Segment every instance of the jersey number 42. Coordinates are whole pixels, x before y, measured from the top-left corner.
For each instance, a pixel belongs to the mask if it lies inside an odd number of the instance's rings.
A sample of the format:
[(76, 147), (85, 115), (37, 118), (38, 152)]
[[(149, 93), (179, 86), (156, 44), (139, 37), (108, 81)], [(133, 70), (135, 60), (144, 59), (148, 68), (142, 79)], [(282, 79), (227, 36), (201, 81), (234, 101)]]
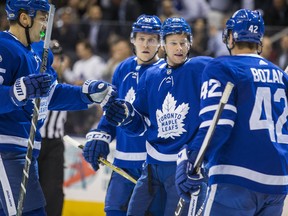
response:
[[(272, 142), (276, 142), (281, 143), (288, 144), (288, 135), (283, 133), (283, 127), (287, 120), (288, 113), (287, 104), (287, 97), (284, 89), (277, 89), (273, 96), (269, 87), (258, 87), (256, 93), (255, 103), (253, 108), (249, 122), (250, 128), (252, 130), (256, 130), (267, 129), (269, 132), (270, 138)], [(272, 109), (272, 103), (279, 103), (279, 106), (277, 106), (277, 109), (283, 109), (282, 113), (278, 116), (278, 120), (274, 122), (272, 116), (272, 112), (276, 113), (277, 111)], [(273, 105), (273, 109), (276, 107)]]

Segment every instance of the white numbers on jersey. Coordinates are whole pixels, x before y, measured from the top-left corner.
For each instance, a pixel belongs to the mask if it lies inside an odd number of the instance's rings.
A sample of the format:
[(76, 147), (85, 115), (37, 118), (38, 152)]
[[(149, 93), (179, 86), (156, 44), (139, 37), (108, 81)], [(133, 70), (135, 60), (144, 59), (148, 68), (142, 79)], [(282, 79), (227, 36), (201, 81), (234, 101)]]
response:
[(258, 26), (256, 25), (250, 25), (249, 29), (248, 30), (252, 33), (258, 33)]
[(220, 91), (216, 91), (217, 88), (221, 86), (221, 84), (218, 80), (212, 79), (208, 80), (210, 81), (206, 81), (202, 84), (201, 91), (201, 96), (199, 96), (203, 99), (206, 99), (206, 97), (210, 98), (211, 97), (220, 97), (222, 96), (222, 92)]
[[(276, 142), (276, 137), (278, 143), (283, 143), (288, 144), (288, 135), (282, 133), (283, 125), (286, 123), (288, 114), (287, 104), (287, 100), (286, 95), (284, 89), (277, 89), (272, 99), (270, 88), (266, 87), (258, 87), (257, 89), (255, 102), (249, 122), (250, 128), (252, 130), (256, 130), (267, 129), (269, 132), (270, 138), (272, 142)], [(285, 106), (282, 113), (275, 124), (272, 118), (272, 102), (279, 102), (283, 100)], [(267, 119), (262, 119), (264, 115)], [(276, 134), (274, 133), (276, 128)]]

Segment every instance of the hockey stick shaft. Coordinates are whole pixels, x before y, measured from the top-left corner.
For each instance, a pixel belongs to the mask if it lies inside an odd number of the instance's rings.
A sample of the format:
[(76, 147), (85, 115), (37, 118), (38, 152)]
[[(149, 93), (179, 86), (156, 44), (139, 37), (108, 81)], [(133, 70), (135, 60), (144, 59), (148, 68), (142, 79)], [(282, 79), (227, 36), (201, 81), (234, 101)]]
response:
[[(21, 216), (22, 214), (24, 201), (26, 194), (26, 190), (29, 177), (29, 173), (34, 145), (34, 141), (35, 137), (37, 124), (38, 120), (40, 103), (40, 98), (36, 98), (35, 101), (33, 113), (30, 130), (27, 149), (23, 171), (22, 179), (21, 184), (17, 208), (17, 216)], [(48, 53), (52, 30), (53, 22), (55, 11), (55, 6), (51, 4), (50, 5), (47, 27), (46, 28), (46, 32), (44, 42), (42, 61), (41, 65), (40, 72), (43, 73), (46, 71), (48, 58)]]
[[(130, 175), (126, 172), (120, 168), (114, 165), (110, 162), (104, 158), (100, 156), (99, 161), (114, 171), (128, 180), (134, 183), (135, 185), (137, 182), (137, 180), (135, 179)], [(84, 147), (84, 146), (74, 139), (67, 135), (66, 134), (63, 138), (63, 139), (65, 143), (69, 143), (73, 145), (78, 148), (83, 149)]]
[[(204, 155), (210, 142), (215, 130), (217, 124), (219, 120), (225, 105), (227, 102), (234, 86), (230, 81), (226, 85), (223, 93), (217, 108), (212, 120), (211, 125), (210, 125), (200, 149), (194, 164), (194, 173), (198, 173), (200, 169), (201, 165), (203, 161)], [(191, 196), (191, 200), (190, 204), (189, 209), (188, 215), (195, 215), (196, 207), (197, 203), (195, 197), (193, 200), (193, 193)], [(185, 200), (182, 198), (180, 198), (175, 211), (175, 216), (180, 216), (183, 208), (185, 204)], [(203, 204), (199, 210), (200, 214), (198, 211), (196, 215), (200, 215), (203, 209)], [(191, 212), (192, 210), (192, 214), (189, 214)], [(197, 193), (199, 192), (198, 190)]]
[(205, 137), (198, 154), (194, 164), (194, 171), (195, 173), (199, 173), (199, 170), (202, 164), (205, 153), (210, 142), (212, 138), (217, 125), (220, 118), (223, 110), (229, 98), (231, 93), (234, 86), (235, 85), (230, 82), (228, 82), (225, 87), (224, 91), (220, 100), (220, 102), (214, 115), (211, 123)]

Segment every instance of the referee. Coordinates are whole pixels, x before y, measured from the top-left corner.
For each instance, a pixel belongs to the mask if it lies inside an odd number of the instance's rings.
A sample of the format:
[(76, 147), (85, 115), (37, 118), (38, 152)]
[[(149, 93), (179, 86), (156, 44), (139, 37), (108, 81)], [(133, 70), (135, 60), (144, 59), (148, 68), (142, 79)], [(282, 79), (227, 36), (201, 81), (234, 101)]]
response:
[[(61, 216), (63, 207), (64, 197), (63, 189), (64, 173), (64, 144), (62, 139), (64, 135), (64, 125), (66, 121), (67, 113), (66, 111), (48, 111), (46, 119), (43, 126), (40, 131), (42, 136), (42, 141), (40, 154), (38, 159), (39, 169), (39, 178), (45, 197), (47, 205), (46, 206), (46, 211), (48, 216)], [(55, 69), (58, 75), (58, 82), (61, 82), (63, 72), (65, 68), (64, 63), (64, 59), (62, 51), (62, 48), (56, 40), (51, 40), (50, 48), (54, 55), (54, 59), (52, 67)]]

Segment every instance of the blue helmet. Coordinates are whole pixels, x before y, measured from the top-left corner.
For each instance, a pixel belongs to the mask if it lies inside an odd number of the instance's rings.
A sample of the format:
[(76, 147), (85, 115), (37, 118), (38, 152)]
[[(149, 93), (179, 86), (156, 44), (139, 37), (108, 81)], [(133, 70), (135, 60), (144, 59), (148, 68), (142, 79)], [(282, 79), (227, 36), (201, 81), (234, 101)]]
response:
[(136, 22), (133, 23), (132, 28), (131, 37), (132, 39), (135, 35), (135, 33), (140, 32), (152, 34), (158, 34), (160, 35), (161, 26), (161, 22), (159, 18), (157, 16), (153, 15), (145, 15), (143, 14), (137, 18)]
[(223, 40), (225, 44), (229, 34), (229, 30), (233, 31), (232, 32), (232, 36), (235, 42), (248, 42), (260, 44), (262, 41), (264, 34), (265, 29), (264, 26), (264, 22), (262, 17), (259, 11), (253, 11), (246, 9), (241, 9), (237, 11), (232, 15), (232, 16), (226, 23), (226, 27), (223, 32)]
[(167, 18), (162, 25), (161, 30), (161, 41), (163, 42), (165, 38), (167, 35), (176, 34), (185, 34), (189, 36), (189, 42), (192, 43), (192, 31), (190, 25), (186, 22), (184, 18), (180, 17), (170, 17), (172, 18)]
[(20, 10), (24, 10), (27, 11), (29, 16), (33, 18), (36, 16), (36, 12), (39, 10), (48, 12), (50, 7), (48, 0), (7, 0), (6, 3), (6, 8), (5, 8), (7, 15), (8, 20), (15, 20), (18, 18), (19, 12)]

